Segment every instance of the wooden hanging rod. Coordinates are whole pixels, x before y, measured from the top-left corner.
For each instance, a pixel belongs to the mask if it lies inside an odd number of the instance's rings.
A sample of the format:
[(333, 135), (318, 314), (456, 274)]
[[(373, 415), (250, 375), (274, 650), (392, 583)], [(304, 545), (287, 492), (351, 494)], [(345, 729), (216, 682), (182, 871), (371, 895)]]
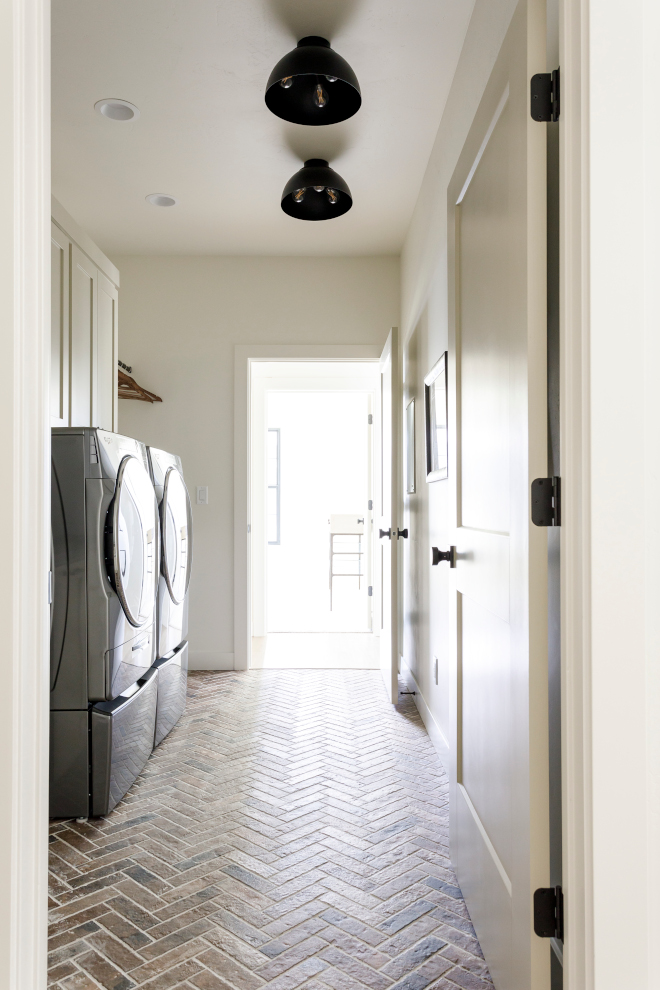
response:
[(152, 403), (157, 402), (162, 402), (161, 398), (155, 394), (150, 392), (141, 386), (131, 377), (126, 372), (122, 371), (120, 366), (118, 370), (118, 394), (120, 398), (144, 401)]

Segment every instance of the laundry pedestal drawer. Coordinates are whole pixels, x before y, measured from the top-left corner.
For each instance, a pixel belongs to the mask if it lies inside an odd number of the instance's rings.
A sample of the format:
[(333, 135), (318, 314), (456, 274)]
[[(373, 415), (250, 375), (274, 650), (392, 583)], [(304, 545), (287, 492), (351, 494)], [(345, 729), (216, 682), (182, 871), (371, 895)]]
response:
[(113, 701), (97, 703), (91, 709), (92, 778), (91, 811), (92, 816), (104, 815), (111, 811), (127, 791), (144, 767), (153, 749), (158, 692), (158, 671), (152, 668), (134, 685)]
[(171, 730), (179, 719), (185, 708), (187, 688), (188, 654), (188, 642), (180, 645), (172, 654), (157, 661), (155, 665), (159, 675), (158, 684), (158, 700), (155, 737), (154, 745), (158, 746)]

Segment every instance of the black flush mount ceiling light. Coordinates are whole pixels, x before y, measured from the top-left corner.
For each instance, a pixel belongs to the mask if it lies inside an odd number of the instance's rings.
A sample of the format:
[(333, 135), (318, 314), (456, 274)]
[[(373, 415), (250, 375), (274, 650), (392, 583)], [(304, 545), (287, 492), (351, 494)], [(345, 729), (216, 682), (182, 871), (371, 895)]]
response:
[(284, 188), (281, 204), (282, 210), (290, 216), (309, 221), (325, 220), (345, 214), (353, 205), (352, 197), (348, 186), (341, 176), (328, 166), (328, 162), (322, 159), (311, 159), (304, 162), (303, 168), (293, 175)]
[(340, 122), (354, 115), (361, 106), (360, 88), (355, 74), (346, 61), (333, 50), (325, 38), (310, 36), (300, 40), (296, 48), (278, 62), (270, 76), (265, 97), (266, 104), (273, 113), (284, 120), (305, 125), (325, 125)]

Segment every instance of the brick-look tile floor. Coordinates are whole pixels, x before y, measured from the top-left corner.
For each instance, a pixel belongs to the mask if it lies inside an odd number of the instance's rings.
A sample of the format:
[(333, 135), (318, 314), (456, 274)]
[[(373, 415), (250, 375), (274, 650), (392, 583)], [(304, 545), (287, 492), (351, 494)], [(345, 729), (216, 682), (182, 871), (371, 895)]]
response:
[(447, 855), (447, 780), (410, 698), (395, 709), (387, 703), (377, 670), (265, 670), (261, 671), (191, 674), (187, 710), (120, 805), (105, 819), (51, 823), (51, 886), (50, 986), (59, 990), (128, 990), (132, 988), (218, 990), (494, 990)]

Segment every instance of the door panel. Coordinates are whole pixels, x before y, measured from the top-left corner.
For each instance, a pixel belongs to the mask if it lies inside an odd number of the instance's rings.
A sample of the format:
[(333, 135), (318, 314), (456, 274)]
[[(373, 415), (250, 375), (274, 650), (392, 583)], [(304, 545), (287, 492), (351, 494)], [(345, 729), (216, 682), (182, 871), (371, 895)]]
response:
[(512, 713), (510, 628), (508, 623), (464, 595), (461, 612), (462, 670), (462, 764), (461, 781), (507, 873), (511, 872), (511, 812), (509, 796), (502, 788), (502, 776), (512, 777), (511, 717)]
[(72, 250), (71, 281), (71, 426), (93, 426), (93, 386), (96, 342), (96, 310), (97, 270), (74, 244)]
[(483, 606), (504, 620), (508, 622), (510, 605), (509, 538), (496, 533), (473, 530), (468, 533), (461, 531), (462, 537), (457, 544), (458, 556), (461, 565), (456, 576), (456, 586), (458, 590)]
[[(497, 990), (508, 990), (519, 985), (506, 980), (505, 974), (510, 971), (513, 951), (513, 907), (510, 882), (494, 850), (489, 845), (489, 839), (469, 798), (459, 784), (459, 792), (453, 819), (452, 861), (461, 864), (459, 879), (464, 896), (473, 902), (476, 895), (480, 900), (479, 920), (474, 919), (473, 908), (469, 908), (481, 944), (488, 947), (484, 950), (488, 966), (494, 979)], [(538, 986), (545, 988), (544, 982), (528, 986), (527, 990), (536, 990)]]
[(98, 311), (97, 334), (97, 351), (95, 367), (96, 425), (110, 431), (116, 431), (117, 413), (116, 409), (117, 399), (117, 307), (118, 293), (116, 287), (104, 276), (98, 272)]
[(51, 356), (50, 391), (49, 402), (51, 427), (69, 426), (69, 274), (71, 242), (55, 224), (51, 224)]
[(388, 698), (393, 703), (398, 702), (398, 617), (397, 530), (399, 487), (398, 470), (398, 426), (399, 414), (398, 391), (398, 328), (392, 328), (381, 357), (380, 366), (381, 390), (381, 478), (379, 497), (379, 530), (391, 535), (380, 537), (380, 583), (381, 609), (380, 648), (380, 666)]
[(511, 201), (510, 176), (511, 107), (508, 99), (459, 208), (459, 271), (463, 290), (460, 295), (461, 329), (461, 445), (460, 454), (461, 490), (460, 521), (461, 525), (505, 534), (509, 532), (510, 372), (512, 327), (518, 315), (515, 310), (518, 299), (511, 285), (517, 274), (511, 267), (510, 253), (502, 249), (511, 235), (510, 205)]
[(546, 317), (545, 128), (530, 120), (529, 76), (545, 70), (545, 10), (542, 0), (520, 0), (449, 189), (450, 246), (450, 384), (451, 474), (455, 479), (455, 542), (458, 552), (452, 594), (456, 672), (455, 717), (457, 759), (452, 792), (451, 839), (453, 859), (471, 916), (498, 990), (550, 990), (549, 944), (532, 933), (532, 899), (534, 888), (548, 885), (547, 618), (547, 555), (545, 534), (530, 523), (529, 500), (530, 480), (546, 474)]

